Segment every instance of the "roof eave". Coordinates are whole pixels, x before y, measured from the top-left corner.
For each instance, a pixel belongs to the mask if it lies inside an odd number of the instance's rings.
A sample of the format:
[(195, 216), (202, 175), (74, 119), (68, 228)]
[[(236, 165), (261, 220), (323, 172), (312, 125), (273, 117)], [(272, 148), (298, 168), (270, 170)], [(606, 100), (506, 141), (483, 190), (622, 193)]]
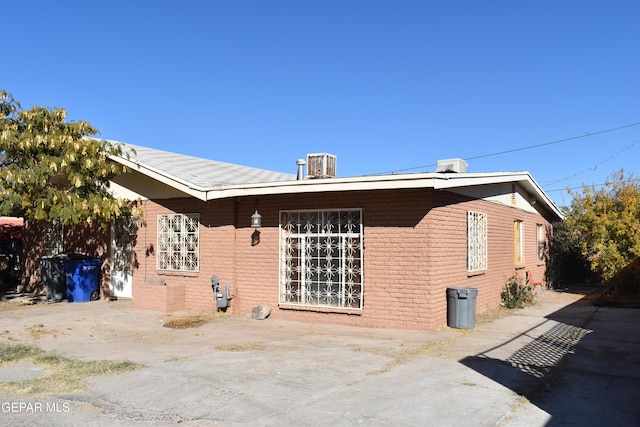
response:
[(442, 189), (451, 189), (459, 187), (483, 185), (511, 182), (518, 182), (533, 196), (547, 206), (548, 210), (560, 219), (565, 219), (563, 214), (535, 181), (528, 172), (463, 173), (434, 173), (436, 172), (364, 176), (339, 178), (311, 179), (282, 181), (236, 185), (220, 185), (206, 188), (188, 182), (137, 161), (120, 156), (110, 156), (113, 160), (202, 201), (215, 200), (236, 197), (285, 194), (396, 189), (425, 188)]
[(493, 184), (513, 182), (517, 182), (532, 196), (536, 199), (536, 204), (539, 200), (545, 205), (552, 214), (556, 216), (561, 220), (565, 218), (564, 214), (557, 207), (528, 172), (513, 172), (509, 173), (490, 173), (478, 175), (476, 174), (446, 174), (447, 179), (439, 180), (435, 189), (443, 189), (460, 187), (465, 186)]
[(408, 178), (408, 176), (394, 175), (392, 179), (381, 179), (384, 177), (360, 177), (313, 179), (285, 181), (253, 184), (238, 186), (225, 186), (208, 190), (206, 198), (210, 200), (230, 197), (285, 194), (351, 191), (363, 191), (375, 189), (426, 188), (433, 187), (434, 177), (428, 177), (424, 176)]
[(203, 201), (207, 201), (206, 196), (207, 189), (203, 188), (171, 175), (167, 174), (156, 168), (144, 164), (140, 162), (119, 156), (108, 156), (113, 160), (123, 165), (132, 170), (134, 170), (173, 188), (189, 195)]

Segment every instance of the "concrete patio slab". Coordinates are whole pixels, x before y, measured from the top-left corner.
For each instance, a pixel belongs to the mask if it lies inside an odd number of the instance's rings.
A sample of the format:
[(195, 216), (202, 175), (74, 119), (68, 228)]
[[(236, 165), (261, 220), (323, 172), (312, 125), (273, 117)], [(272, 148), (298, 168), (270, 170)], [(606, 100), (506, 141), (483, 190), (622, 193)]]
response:
[[(436, 332), (362, 328), (267, 319), (259, 322), (246, 316), (220, 316), (195, 328), (175, 329), (164, 327), (169, 321), (205, 313), (180, 312), (170, 314), (134, 309), (130, 301), (106, 301), (18, 306), (0, 312), (0, 340), (5, 343), (24, 343), (83, 360), (129, 360), (145, 365), (139, 369), (115, 375), (88, 378), (89, 390), (81, 395), (2, 396), (1, 425), (57, 426), (70, 425), (170, 425), (279, 426), (283, 425), (334, 426), (368, 425), (377, 426), (497, 426), (598, 425), (605, 421), (619, 425), (639, 425), (640, 409), (633, 401), (634, 391), (640, 389), (640, 309), (597, 307), (583, 294), (548, 291), (539, 296), (538, 304), (490, 322), (479, 322), (474, 330), (444, 328)], [(22, 362), (0, 368), (0, 381), (5, 382), (47, 374), (32, 364)]]

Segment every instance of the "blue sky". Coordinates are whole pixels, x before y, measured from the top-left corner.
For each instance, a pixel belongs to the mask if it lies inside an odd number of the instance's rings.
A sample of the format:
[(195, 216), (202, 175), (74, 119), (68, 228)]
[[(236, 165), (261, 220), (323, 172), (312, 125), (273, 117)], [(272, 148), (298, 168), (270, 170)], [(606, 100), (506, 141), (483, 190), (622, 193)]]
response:
[(325, 152), (336, 154), (338, 176), (352, 176), (393, 172), (433, 171), (436, 160), (457, 157), (468, 159), (470, 172), (528, 171), (559, 206), (571, 203), (565, 188), (602, 184), (610, 174), (622, 168), (640, 178), (640, 2), (630, 1), (401, 1), (186, 0), (182, 1), (39, 1), (3, 3), (3, 64), (0, 68), (0, 87), (11, 93), (26, 109), (34, 105), (66, 108), (69, 120), (86, 120), (99, 130), (101, 137), (206, 158), (295, 174), (295, 160), (309, 153)]

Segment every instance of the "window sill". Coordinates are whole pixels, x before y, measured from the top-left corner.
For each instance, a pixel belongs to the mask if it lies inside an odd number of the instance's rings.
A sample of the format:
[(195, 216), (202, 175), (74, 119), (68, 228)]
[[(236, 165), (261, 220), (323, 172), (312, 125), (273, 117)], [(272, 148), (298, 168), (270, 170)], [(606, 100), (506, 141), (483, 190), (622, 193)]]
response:
[(156, 273), (160, 276), (164, 276), (185, 277), (197, 277), (199, 276), (199, 272), (189, 271), (172, 271), (160, 270), (156, 270)]
[(307, 306), (291, 304), (279, 304), (278, 306), (281, 310), (304, 311), (308, 312), (325, 313), (335, 314), (358, 315), (362, 315), (362, 309), (348, 309), (336, 307), (329, 307)]
[(472, 277), (481, 276), (486, 274), (486, 270), (483, 271), (467, 272), (467, 277)]

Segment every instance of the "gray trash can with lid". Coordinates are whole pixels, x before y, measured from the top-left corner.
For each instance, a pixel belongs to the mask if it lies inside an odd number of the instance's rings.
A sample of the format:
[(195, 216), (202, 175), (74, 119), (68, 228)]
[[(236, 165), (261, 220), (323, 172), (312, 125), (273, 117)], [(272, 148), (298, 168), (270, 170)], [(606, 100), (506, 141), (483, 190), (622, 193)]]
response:
[(66, 278), (63, 269), (63, 263), (69, 257), (65, 254), (57, 254), (59, 255), (43, 256), (39, 261), (42, 279), (45, 287), (46, 299), (58, 302), (66, 298)]
[(478, 288), (458, 287), (449, 287), (447, 290), (447, 324), (449, 327), (463, 329), (471, 329), (475, 327), (476, 319), (476, 301), (478, 292)]

